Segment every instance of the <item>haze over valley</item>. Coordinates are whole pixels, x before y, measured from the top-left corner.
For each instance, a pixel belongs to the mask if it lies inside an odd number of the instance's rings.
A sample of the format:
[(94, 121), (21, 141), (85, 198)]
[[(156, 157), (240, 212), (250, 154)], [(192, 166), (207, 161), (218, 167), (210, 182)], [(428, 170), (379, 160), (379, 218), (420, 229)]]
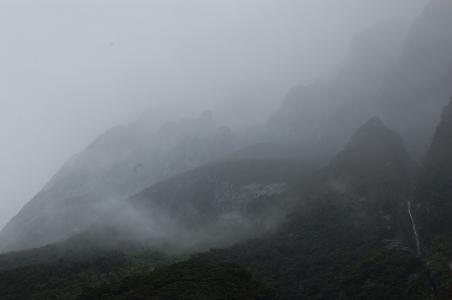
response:
[(385, 1), (380, 0), (186, 1), (6, 1), (0, 3), (0, 34), (5, 45), (0, 52), (1, 146), (0, 155), (0, 299), (451, 299), (452, 247), (451, 233), (452, 197), (452, 2), (448, 0)]

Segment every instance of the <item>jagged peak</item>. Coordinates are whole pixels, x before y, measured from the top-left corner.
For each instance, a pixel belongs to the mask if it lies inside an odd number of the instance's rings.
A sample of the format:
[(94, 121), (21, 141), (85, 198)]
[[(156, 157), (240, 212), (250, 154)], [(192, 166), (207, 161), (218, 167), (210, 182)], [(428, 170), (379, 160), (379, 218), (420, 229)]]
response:
[[(423, 12), (421, 15), (420, 20), (424, 19), (426, 18), (430, 20), (428, 23), (433, 22), (438, 25), (442, 26), (446, 24), (450, 24), (451, 20), (449, 18), (452, 13), (452, 1), (448, 0), (430, 0), (425, 7)], [(447, 23), (438, 22), (439, 18)], [(444, 32), (448, 32), (448, 28), (444, 28)]]
[(352, 148), (357, 146), (360, 144), (366, 144), (370, 142), (372, 143), (377, 138), (383, 136), (389, 136), (393, 139), (399, 136), (395, 132), (388, 128), (378, 116), (374, 116), (365, 123), (360, 127), (358, 129), (352, 137), (346, 148)]
[(447, 106), (443, 110), (441, 119), (436, 129), (432, 142), (431, 146), (427, 154), (426, 162), (441, 161), (452, 159), (452, 109), (452, 97), (451, 100)]
[(442, 115), (442, 120), (448, 119), (452, 119), (452, 98), (451, 96), (449, 103), (444, 109)]
[(452, 172), (452, 98), (450, 102), (444, 109), (441, 120), (438, 125), (430, 148), (423, 162), (417, 186), (416, 196), (417, 206), (417, 218), (420, 225), (421, 238), (427, 243), (433, 235), (443, 234), (450, 235), (450, 230), (452, 223), (449, 212), (451, 211), (452, 207), (451, 201), (452, 197), (452, 188), (451, 184)]
[(367, 128), (365, 127), (372, 127), (376, 128), (380, 127), (381, 128), (386, 127), (380, 117), (376, 116), (374, 116), (361, 127)]
[(429, 5), (450, 5), (452, 8), (452, 1), (448, 0), (430, 0), (428, 4)]
[(436, 134), (435, 132), (434, 140), (438, 139), (444, 132), (445, 131), (447, 131), (445, 138), (449, 140), (450, 138), (451, 137), (447, 134), (452, 134), (452, 97), (448, 105), (446, 105), (442, 112), (441, 119), (437, 127)]
[(427, 14), (440, 12), (444, 13), (448, 13), (452, 8), (452, 1), (448, 0), (430, 0), (426, 5), (424, 11), (424, 15)]
[(337, 155), (329, 166), (336, 171), (353, 170), (354, 173), (370, 173), (382, 169), (389, 172), (391, 168), (396, 168), (401, 171), (405, 171), (411, 164), (411, 160), (406, 150), (401, 137), (394, 131), (388, 128), (379, 117), (373, 117), (360, 127), (352, 137), (344, 150)]

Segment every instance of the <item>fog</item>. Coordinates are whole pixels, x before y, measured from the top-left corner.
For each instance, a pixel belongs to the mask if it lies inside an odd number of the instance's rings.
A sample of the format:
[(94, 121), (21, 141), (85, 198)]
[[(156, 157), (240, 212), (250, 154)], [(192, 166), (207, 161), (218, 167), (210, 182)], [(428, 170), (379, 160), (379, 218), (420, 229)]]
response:
[(112, 126), (130, 122), (145, 114), (155, 127), (169, 120), (195, 116), (206, 109), (212, 110), (221, 121), (233, 127), (244, 127), (265, 121), (268, 116), (277, 109), (290, 89), (298, 84), (307, 84), (330, 77), (346, 58), (350, 43), (357, 34), (389, 21), (404, 27), (419, 15), (427, 0), (218, 0), (85, 1), (2, 0), (0, 4), (0, 161), (0, 228), (5, 224), (37, 193), (68, 158), (85, 148), (94, 138)]

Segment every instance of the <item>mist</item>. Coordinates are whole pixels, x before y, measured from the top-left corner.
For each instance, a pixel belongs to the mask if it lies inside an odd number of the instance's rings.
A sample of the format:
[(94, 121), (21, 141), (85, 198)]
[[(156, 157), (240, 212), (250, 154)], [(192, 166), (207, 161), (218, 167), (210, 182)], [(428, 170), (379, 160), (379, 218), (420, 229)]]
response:
[(238, 299), (261, 300), (337, 299), (452, 299), (452, 33), (452, 0), (4, 0), (0, 2), (0, 212), (0, 300), (47, 299), (77, 300), (102, 299)]
[(7, 223), (49, 180), (54, 173), (73, 155), (81, 151), (97, 136), (112, 126), (129, 123), (144, 115), (157, 128), (166, 122), (184, 117), (195, 117), (207, 109), (212, 110), (217, 118), (232, 128), (241, 128), (264, 122), (279, 106), (292, 86), (329, 78), (346, 59), (352, 41), (359, 33), (389, 21), (406, 26), (421, 12), (426, 1), (337, 0), (229, 1), (39, 1), (5, 0), (0, 3), (0, 37), (2, 44), (0, 51), (0, 227)]
[(156, 128), (166, 121), (195, 116), (205, 109), (211, 109), (222, 122), (231, 126), (244, 127), (260, 123), (278, 107), (292, 86), (309, 83), (329, 77), (345, 59), (351, 42), (358, 33), (390, 20), (402, 25), (410, 23), (421, 11), (426, 1), (384, 1), (378, 0), (306, 1), (200, 1), (6, 1), (0, 3), (0, 36), (2, 43), (0, 54), (0, 135), (2, 143), (0, 153), (0, 226), (4, 225), (22, 206), (35, 195), (68, 158), (85, 148), (96, 136), (112, 126), (130, 122), (145, 114)]

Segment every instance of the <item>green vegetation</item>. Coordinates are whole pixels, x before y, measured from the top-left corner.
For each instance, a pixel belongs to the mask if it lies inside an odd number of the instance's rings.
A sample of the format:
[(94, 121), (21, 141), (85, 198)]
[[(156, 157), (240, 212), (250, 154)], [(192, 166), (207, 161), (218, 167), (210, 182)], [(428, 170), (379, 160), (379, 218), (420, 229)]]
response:
[(238, 266), (230, 264), (225, 264), (203, 263), (189, 261), (171, 265), (166, 267), (157, 268), (154, 272), (140, 274), (127, 277), (118, 284), (109, 284), (96, 288), (85, 290), (79, 298), (85, 300), (110, 299), (126, 300), (127, 299), (157, 299), (161, 300), (172, 299), (176, 300), (180, 299), (207, 300), (223, 299), (264, 300), (276, 299), (271, 289), (255, 279), (249, 272)]
[(108, 284), (117, 284), (123, 279), (134, 274), (140, 274), (153, 271), (156, 266), (172, 263), (182, 259), (178, 257), (172, 257), (150, 251), (127, 255), (120, 253), (99, 253), (89, 258), (77, 259), (73, 257), (69, 256), (50, 263), (36, 264), (24, 267), (20, 267), (0, 272), (0, 299), (77, 299), (84, 290), (96, 288)]
[(357, 226), (347, 218), (348, 209), (325, 201), (323, 205), (316, 205), (312, 207), (305, 207), (304, 211), (294, 215), (292, 219), (280, 233), (271, 238), (252, 241), (229, 249), (215, 250), (195, 257), (200, 260), (223, 261), (240, 264), (255, 272), (278, 291), (278, 299), (428, 299), (432, 295), (427, 273), (420, 260), (416, 258), (414, 252), (404, 246), (402, 241), (381, 239), (381, 232), (372, 230), (371, 227)]
[(184, 257), (170, 257), (157, 252), (148, 251), (127, 255), (116, 253), (110, 253), (77, 262), (61, 260), (54, 263), (33, 265), (0, 272), (0, 299), (16, 300), (53, 299), (63, 300), (116, 299), (232, 299), (267, 300), (274, 299), (274, 292), (268, 287), (254, 278), (251, 273), (236, 265), (221, 263), (200, 263), (192, 261), (179, 262)]
[[(179, 256), (165, 254), (145, 248), (146, 243), (108, 242), (113, 239), (115, 229), (94, 231), (51, 246), (0, 256), (0, 300), (44, 300), (48, 299), (69, 300), (199, 300), (232, 299), (256, 300), (335, 299), (406, 300), (452, 299), (452, 241), (449, 228), (442, 226), (437, 232), (432, 224), (435, 220), (437, 210), (427, 210), (428, 206), (442, 209), (450, 204), (446, 200), (450, 187), (442, 184), (450, 181), (450, 153), (432, 166), (444, 168), (436, 181), (431, 178), (422, 184), (425, 177), (419, 175), (421, 184), (413, 191), (416, 168), (407, 155), (400, 138), (377, 119), (373, 119), (358, 131), (349, 144), (328, 166), (311, 176), (295, 163), (277, 161), (245, 161), (215, 164), (180, 175), (147, 189), (131, 200), (145, 212), (150, 214), (156, 203), (169, 209), (175, 219), (182, 221), (195, 232), (209, 226), (237, 197), (226, 197), (222, 205), (217, 205), (210, 199), (215, 199), (217, 178), (232, 184), (242, 184), (284, 182), (290, 187), (287, 191), (256, 198), (254, 202), (247, 202), (246, 209), (258, 219), (266, 216), (258, 212), (269, 202), (274, 209), (290, 196), (291, 211), (277, 229), (222, 249), (213, 249), (196, 254)], [(418, 202), (415, 207), (422, 235), (422, 257), (417, 257), (407, 204), (414, 197)], [(427, 161), (420, 172), (432, 168)], [(437, 194), (443, 201), (435, 202)], [(436, 191), (433, 197), (429, 191)]]

